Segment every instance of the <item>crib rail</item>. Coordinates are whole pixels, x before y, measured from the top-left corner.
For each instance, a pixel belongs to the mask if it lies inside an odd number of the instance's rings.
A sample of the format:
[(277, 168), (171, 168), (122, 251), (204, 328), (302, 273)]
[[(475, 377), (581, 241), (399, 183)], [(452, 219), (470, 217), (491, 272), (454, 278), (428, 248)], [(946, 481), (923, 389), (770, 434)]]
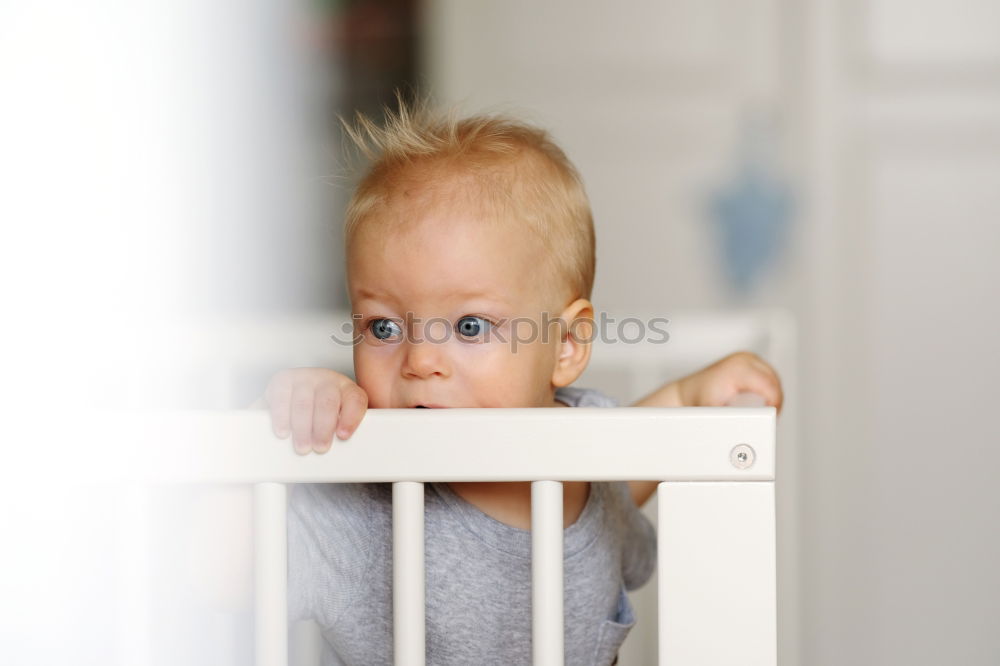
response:
[(422, 665), (424, 660), (423, 482), (437, 481), (532, 481), (533, 656), (535, 665), (563, 665), (562, 481), (658, 480), (658, 535), (659, 660), (661, 664), (775, 665), (776, 654), (775, 512), (775, 409), (767, 408), (701, 408), (370, 410), (354, 436), (322, 455), (296, 456), (289, 442), (275, 440), (264, 412), (197, 412), (144, 416), (157, 444), (131, 453), (131, 471), (152, 482), (238, 483), (255, 484), (256, 664), (284, 665), (287, 661), (285, 482), (393, 482), (394, 650), (396, 665)]

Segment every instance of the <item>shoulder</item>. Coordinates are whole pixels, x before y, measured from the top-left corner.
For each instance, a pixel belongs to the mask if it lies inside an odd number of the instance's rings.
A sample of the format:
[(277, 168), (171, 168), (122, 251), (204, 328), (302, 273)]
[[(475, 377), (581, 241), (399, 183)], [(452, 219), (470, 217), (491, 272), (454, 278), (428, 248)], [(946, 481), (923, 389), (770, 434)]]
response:
[(628, 522), (634, 520), (643, 513), (635, 504), (627, 481), (604, 481), (602, 482), (592, 482), (592, 487), (599, 488), (607, 518), (618, 528), (626, 526)]
[(556, 389), (555, 398), (571, 407), (619, 407), (618, 401), (614, 398), (594, 389), (575, 387), (561, 387)]
[(607, 502), (607, 519), (610, 523), (609, 531), (613, 532), (622, 550), (622, 567), (623, 581), (627, 590), (633, 590), (643, 585), (651, 576), (655, 568), (657, 559), (657, 542), (656, 529), (648, 517), (635, 505), (627, 481), (614, 481), (605, 483)]

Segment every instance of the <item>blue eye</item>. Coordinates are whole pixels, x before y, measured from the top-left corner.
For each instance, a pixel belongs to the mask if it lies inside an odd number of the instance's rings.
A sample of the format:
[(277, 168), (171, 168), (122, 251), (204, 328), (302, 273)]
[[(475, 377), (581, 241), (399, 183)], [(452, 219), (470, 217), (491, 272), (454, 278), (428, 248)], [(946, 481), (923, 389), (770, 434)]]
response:
[(474, 337), (479, 335), (490, 327), (491, 323), (483, 318), (474, 316), (464, 316), (456, 323), (456, 329), (459, 334), (466, 337)]
[(380, 340), (385, 340), (396, 335), (401, 335), (402, 331), (398, 324), (390, 319), (381, 318), (372, 320), (369, 325), (370, 329), (376, 338)]

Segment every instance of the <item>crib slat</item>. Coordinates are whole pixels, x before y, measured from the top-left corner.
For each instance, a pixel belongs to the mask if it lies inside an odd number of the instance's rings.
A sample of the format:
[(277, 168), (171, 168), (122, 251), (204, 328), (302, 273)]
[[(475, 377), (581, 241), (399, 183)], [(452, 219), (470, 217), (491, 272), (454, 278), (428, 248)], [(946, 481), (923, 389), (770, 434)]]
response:
[(393, 596), (394, 662), (395, 666), (423, 666), (425, 662), (425, 580), (424, 557), (424, 488), (421, 482), (404, 481), (393, 483)]
[(531, 487), (532, 576), (532, 649), (534, 666), (564, 666), (563, 592), (563, 483), (554, 481), (533, 481)]
[(774, 482), (664, 482), (658, 486), (658, 555), (659, 663), (663, 665), (703, 663), (721, 666), (776, 666), (776, 560)]
[(287, 499), (286, 486), (281, 483), (266, 482), (254, 484), (255, 618), (255, 665), (260, 666), (287, 666), (288, 644), (287, 591), (287, 550), (286, 511)]

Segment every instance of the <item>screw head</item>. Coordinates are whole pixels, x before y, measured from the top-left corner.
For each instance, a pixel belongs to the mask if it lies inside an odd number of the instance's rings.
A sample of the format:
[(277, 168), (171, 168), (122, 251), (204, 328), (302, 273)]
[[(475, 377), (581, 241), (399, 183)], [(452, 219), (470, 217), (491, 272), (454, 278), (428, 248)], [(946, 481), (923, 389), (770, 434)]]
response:
[(752, 466), (755, 460), (755, 453), (752, 447), (746, 444), (739, 444), (732, 449), (730, 455), (730, 459), (733, 466), (739, 469), (746, 469)]

